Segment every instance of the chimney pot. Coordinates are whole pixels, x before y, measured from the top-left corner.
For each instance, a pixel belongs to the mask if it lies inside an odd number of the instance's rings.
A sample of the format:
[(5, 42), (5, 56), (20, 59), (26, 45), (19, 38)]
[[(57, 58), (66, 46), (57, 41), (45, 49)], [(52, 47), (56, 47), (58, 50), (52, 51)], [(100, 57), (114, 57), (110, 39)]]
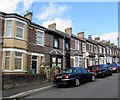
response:
[(56, 30), (56, 23), (55, 23), (48, 25), (48, 28), (54, 30)]
[(88, 39), (91, 40), (92, 40), (92, 39), (91, 35), (88, 35)]
[(26, 18), (30, 20), (31, 22), (32, 20), (32, 12), (28, 12), (23, 16)]
[(100, 42), (100, 37), (96, 37), (95, 40), (95, 41)]
[(72, 34), (72, 28), (71, 27), (66, 29), (65, 28), (65, 33), (66, 33), (71, 36)]
[(80, 38), (84, 38), (84, 32), (81, 32), (77, 33), (78, 37)]

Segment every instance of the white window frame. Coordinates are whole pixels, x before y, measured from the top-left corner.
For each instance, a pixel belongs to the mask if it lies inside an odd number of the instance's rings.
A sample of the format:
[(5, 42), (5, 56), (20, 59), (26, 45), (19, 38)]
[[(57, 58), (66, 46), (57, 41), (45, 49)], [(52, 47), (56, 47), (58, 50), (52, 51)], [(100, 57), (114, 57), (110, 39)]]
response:
[(82, 43), (82, 51), (86, 52), (86, 44), (84, 43)]
[[(79, 57), (79, 67), (83, 67), (83, 58), (81, 57)], [(80, 64), (81, 62), (81, 66)]]
[[(6, 33), (6, 37), (11, 37), (12, 34), (12, 20), (8, 20), (10, 19), (6, 20), (7, 25), (6, 26), (6, 30), (7, 28)], [(10, 36), (7, 35), (8, 29), (8, 27), (11, 27), (11, 29)], [(11, 25), (8, 25), (8, 21), (11, 21)]]
[[(16, 33), (15, 37), (19, 39), (23, 39), (24, 39), (24, 27), (25, 24), (20, 21), (16, 21)], [(17, 37), (17, 28), (22, 29), (23, 30), (23, 34), (22, 38), (21, 37)], [(23, 27), (21, 27), (17, 26), (17, 22), (24, 24), (23, 25)]]
[[(78, 40), (75, 40), (75, 50), (79, 50), (79, 42)], [(76, 45), (77, 43), (78, 45)]]
[[(21, 56), (17, 57), (16, 57), (15, 53), (18, 51), (15, 51), (14, 54), (14, 71), (23, 71), (23, 53), (22, 52), (18, 52), (18, 53), (22, 53), (22, 56), (20, 57)], [(21, 69), (15, 69), (15, 58), (21, 58)]]
[[(39, 30), (37, 32), (37, 44), (41, 46), (43, 46), (44, 36), (44, 32)], [(41, 45), (38, 41), (38, 37), (42, 37), (42, 43)], [(42, 36), (38, 35), (39, 32), (42, 33)]]
[(6, 57), (9, 57), (9, 65), (10, 63), (10, 55), (8, 56), (6, 56), (6, 52), (11, 52), (9, 51), (4, 51), (5, 54), (4, 59), (4, 71), (10, 71), (10, 69), (5, 69), (5, 63)]
[[(54, 37), (54, 44), (53, 44), (54, 46), (52, 47), (59, 48), (59, 38)], [(56, 43), (58, 43), (56, 44)], [(57, 45), (57, 46), (56, 45)]]
[[(79, 56), (74, 56), (74, 67), (79, 67)], [(78, 61), (77, 64), (76, 64), (76, 58), (77, 58), (77, 60)], [(76, 65), (77, 65), (77, 66)]]
[(94, 46), (94, 52), (97, 53), (97, 46)]

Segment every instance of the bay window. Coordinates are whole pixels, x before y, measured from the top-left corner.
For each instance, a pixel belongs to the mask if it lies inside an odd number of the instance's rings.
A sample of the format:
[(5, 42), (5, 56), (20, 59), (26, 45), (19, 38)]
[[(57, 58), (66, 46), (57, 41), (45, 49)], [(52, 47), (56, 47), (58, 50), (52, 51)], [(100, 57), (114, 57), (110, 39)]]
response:
[(12, 28), (12, 21), (11, 20), (7, 20), (7, 29), (6, 36), (9, 37), (11, 36)]
[(14, 67), (15, 65), (14, 70), (21, 70), (22, 68), (22, 53), (20, 52), (15, 52), (15, 63)]
[(78, 67), (79, 65), (79, 58), (80, 57), (76, 56), (74, 58), (74, 67)]
[(20, 38), (24, 38), (24, 24), (20, 22), (17, 21), (16, 24), (16, 37)]
[(10, 51), (5, 51), (5, 61), (4, 70), (9, 70), (10, 57)]

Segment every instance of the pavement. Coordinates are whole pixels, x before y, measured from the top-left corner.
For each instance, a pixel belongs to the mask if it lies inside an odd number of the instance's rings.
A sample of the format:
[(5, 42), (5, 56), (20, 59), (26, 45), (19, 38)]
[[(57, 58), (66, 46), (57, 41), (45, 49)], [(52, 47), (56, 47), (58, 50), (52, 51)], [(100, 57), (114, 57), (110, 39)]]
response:
[(2, 92), (2, 100), (6, 99), (7, 98), (17, 98), (24, 97), (31, 94), (41, 90), (47, 89), (52, 87), (53, 86), (54, 86), (52, 82), (48, 81), (44, 81), (46, 82), (38, 83), (26, 86), (15, 88), (4, 90)]

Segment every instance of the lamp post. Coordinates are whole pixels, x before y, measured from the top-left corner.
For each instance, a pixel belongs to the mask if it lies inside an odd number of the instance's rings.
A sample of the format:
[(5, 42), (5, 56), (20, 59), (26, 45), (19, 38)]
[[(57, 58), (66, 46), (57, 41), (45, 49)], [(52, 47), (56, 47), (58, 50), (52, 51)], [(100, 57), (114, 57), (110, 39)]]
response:
[(118, 47), (118, 53), (119, 57), (118, 60), (119, 58), (118, 62), (120, 63), (120, 33), (118, 33), (118, 39), (117, 37)]

